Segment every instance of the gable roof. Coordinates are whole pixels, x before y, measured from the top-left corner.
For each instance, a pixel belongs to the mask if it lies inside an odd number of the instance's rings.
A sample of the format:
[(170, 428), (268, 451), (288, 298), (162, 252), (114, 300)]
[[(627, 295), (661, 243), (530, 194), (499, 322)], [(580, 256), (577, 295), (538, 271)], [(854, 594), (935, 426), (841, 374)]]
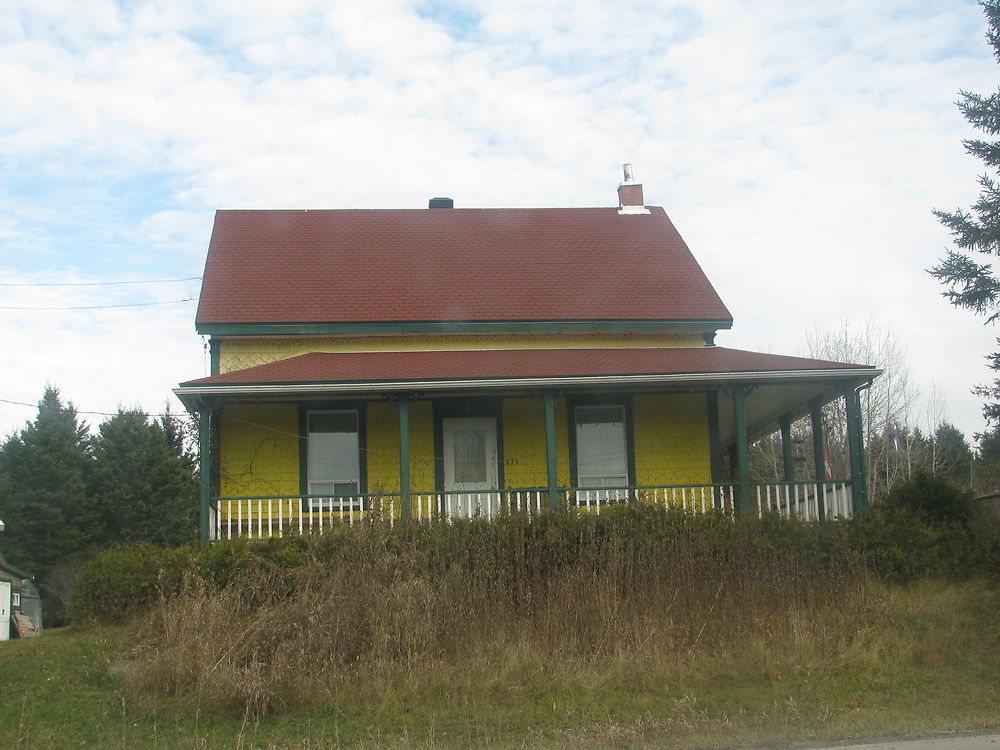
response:
[(7, 562), (0, 552), (0, 572), (6, 571), (8, 574), (18, 579), (30, 579), (32, 576), (28, 573), (13, 565)]
[(687, 323), (688, 329), (713, 330), (731, 327), (732, 317), (662, 208), (649, 206), (649, 215), (620, 215), (616, 208), (341, 210), (218, 210), (205, 269), (196, 322), (201, 333), (219, 333), (219, 325), (523, 321), (654, 321)]

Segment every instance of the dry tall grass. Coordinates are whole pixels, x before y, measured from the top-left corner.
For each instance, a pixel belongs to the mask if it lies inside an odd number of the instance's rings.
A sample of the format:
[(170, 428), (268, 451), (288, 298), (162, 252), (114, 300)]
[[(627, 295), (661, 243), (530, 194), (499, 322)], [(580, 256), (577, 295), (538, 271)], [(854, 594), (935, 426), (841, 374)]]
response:
[(752, 659), (765, 671), (788, 659), (803, 664), (847, 643), (881, 607), (861, 559), (827, 554), (822, 530), (784, 521), (687, 516), (663, 511), (627, 510), (597, 518), (557, 517), (527, 523), (518, 518), (392, 528), (381, 524), (342, 529), (310, 544), (305, 566), (251, 569), (219, 588), (206, 576), (189, 576), (178, 595), (162, 600), (135, 632), (130, 688), (135, 696), (170, 696), (183, 703), (260, 715), (284, 707), (321, 703), (378, 706), (472, 693), (513, 701), (569, 690), (650, 689), (696, 678), (705, 660)]

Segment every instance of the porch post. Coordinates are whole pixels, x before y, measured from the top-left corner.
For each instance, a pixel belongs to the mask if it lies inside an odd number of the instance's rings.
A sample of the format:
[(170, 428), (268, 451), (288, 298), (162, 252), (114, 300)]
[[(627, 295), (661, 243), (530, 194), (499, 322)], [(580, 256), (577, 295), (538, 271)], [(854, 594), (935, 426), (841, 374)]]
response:
[(733, 390), (733, 396), (736, 449), (736, 477), (739, 484), (739, 488), (742, 511), (749, 512), (752, 508), (746, 417), (745, 406), (746, 388), (742, 385), (734, 385)]
[(822, 522), (826, 516), (826, 511), (822, 487), (827, 478), (824, 439), (821, 407), (817, 401), (813, 401), (810, 406), (810, 417), (812, 432), (812, 438), (814, 458), (814, 477), (817, 485), (816, 489), (817, 495), (818, 517)]
[(794, 480), (794, 461), (793, 448), (791, 436), (791, 419), (787, 414), (779, 418), (782, 445), (783, 467), (783, 474), (785, 482), (790, 482)]
[(555, 402), (555, 394), (546, 390), (543, 396), (545, 427), (547, 482), (550, 508), (555, 511), (558, 507), (558, 485), (556, 451)]
[(212, 469), (212, 454), (210, 436), (210, 409), (201, 403), (199, 410), (199, 500), (200, 506), (199, 519), (200, 543), (202, 547), (208, 546), (210, 535), (209, 512)]
[(410, 519), (411, 489), (409, 431), (409, 411), (410, 403), (408, 394), (401, 394), (398, 398), (399, 428), (399, 459), (400, 481), (401, 515), (403, 519)]
[(844, 394), (846, 413), (848, 445), (851, 469), (852, 501), (853, 505), (852, 512), (858, 512), (868, 505), (863, 441), (860, 397), (860, 392), (854, 384), (844, 388)]
[[(719, 428), (718, 390), (707, 392), (707, 408), (709, 431), (709, 439), (711, 482), (717, 485), (723, 482), (722, 462), (723, 459)], [(716, 509), (724, 510), (724, 495), (719, 487), (714, 487), (713, 492), (713, 504)]]

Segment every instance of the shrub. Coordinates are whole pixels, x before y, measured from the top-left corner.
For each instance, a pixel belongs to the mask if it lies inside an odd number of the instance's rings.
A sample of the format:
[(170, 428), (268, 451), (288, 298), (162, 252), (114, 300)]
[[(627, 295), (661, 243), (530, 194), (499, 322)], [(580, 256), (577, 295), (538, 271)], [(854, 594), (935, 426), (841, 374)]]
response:
[(967, 524), (973, 520), (974, 516), (972, 504), (973, 496), (971, 491), (959, 489), (942, 477), (925, 471), (918, 471), (909, 479), (889, 492), (885, 500), (885, 505), (891, 508), (905, 510), (927, 523), (937, 525), (953, 523)]
[(972, 508), (972, 495), (951, 485), (940, 477), (921, 472), (888, 494), (884, 502), (869, 507), (849, 520), (846, 527), (851, 547), (867, 556), (877, 572), (887, 581), (904, 582), (927, 576), (944, 576), (955, 580), (981, 574), (1000, 573), (1000, 531), (976, 518)]
[(160, 601), (140, 626), (133, 645), (140, 665), (129, 680), (139, 695), (161, 694), (198, 702), (200, 706), (258, 714), (356, 688), (360, 680), (376, 675), (374, 685), (470, 667), (484, 679), (497, 669), (536, 671), (542, 664), (583, 665), (584, 671), (648, 664), (670, 669), (699, 653), (729, 652), (747, 639), (762, 638), (769, 650), (806, 637), (827, 648), (829, 623), (855, 599), (871, 601), (865, 592), (871, 582), (835, 524), (809, 524), (778, 518), (699, 516), (659, 508), (622, 506), (600, 514), (546, 513), (530, 520), (518, 515), (440, 523), (384, 524), (331, 528), (321, 537), (291, 538), (291, 565), (282, 568), (273, 545), (244, 542), (198, 554), (194, 567), (206, 575), (188, 578), (177, 597)]
[(76, 622), (118, 623), (147, 610), (161, 597), (171, 597), (178, 591), (184, 570), (188, 568), (192, 548), (184, 547), (172, 549), (142, 543), (128, 546), (118, 546), (103, 550), (88, 564), (79, 577), (71, 604), (71, 619)]

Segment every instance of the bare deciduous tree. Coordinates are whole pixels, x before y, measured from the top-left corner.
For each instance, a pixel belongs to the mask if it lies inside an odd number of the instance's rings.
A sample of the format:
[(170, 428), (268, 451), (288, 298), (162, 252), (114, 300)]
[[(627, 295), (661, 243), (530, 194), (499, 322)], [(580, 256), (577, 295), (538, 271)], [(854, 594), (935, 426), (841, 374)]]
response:
[[(890, 327), (869, 316), (858, 325), (845, 319), (838, 327), (817, 327), (806, 332), (806, 352), (809, 357), (874, 366), (884, 372), (862, 393), (861, 402), (867, 473), (870, 497), (878, 498), (908, 474), (905, 463), (899, 456), (907, 454), (912, 433), (907, 429), (918, 394), (911, 382), (905, 350)], [(846, 416), (843, 402), (839, 400), (824, 408), (824, 418), (835, 476), (848, 476), (849, 462), (846, 446)]]

